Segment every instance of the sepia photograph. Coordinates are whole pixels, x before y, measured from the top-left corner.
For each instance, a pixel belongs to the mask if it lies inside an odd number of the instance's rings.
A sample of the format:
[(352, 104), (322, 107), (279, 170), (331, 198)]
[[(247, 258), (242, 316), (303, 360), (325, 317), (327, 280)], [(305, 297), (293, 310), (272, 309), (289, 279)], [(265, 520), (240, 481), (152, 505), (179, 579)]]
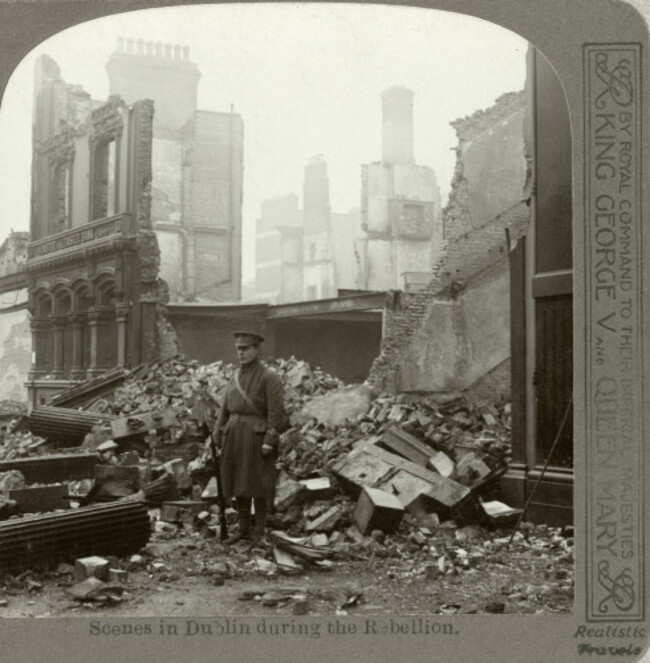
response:
[(639, 660), (647, 646), (644, 422), (649, 407), (644, 383), (648, 233), (642, 234), (644, 123), (647, 25), (631, 4), (597, 0), (598, 28), (591, 26), (581, 2), (569, 2), (561, 18), (548, 6), (537, 14), (529, 0), (501, 0), (489, 9), (469, 0), (458, 10), (442, 0), (426, 7), (321, 2), (228, 4), (82, 3), (6, 3), (8, 23), (22, 26), (1, 55), (4, 90), (0, 106), (0, 618), (3, 642), (34, 629), (33, 648), (59, 642), (58, 659), (137, 660), (242, 660), (265, 653), (269, 660), (337, 659), (353, 650), (359, 660), (464, 660)]

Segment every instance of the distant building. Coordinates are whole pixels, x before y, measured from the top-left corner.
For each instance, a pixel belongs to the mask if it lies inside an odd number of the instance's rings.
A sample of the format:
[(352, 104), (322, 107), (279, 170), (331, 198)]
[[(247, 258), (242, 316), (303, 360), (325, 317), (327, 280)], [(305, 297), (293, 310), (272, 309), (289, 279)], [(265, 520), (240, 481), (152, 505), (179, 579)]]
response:
[(327, 165), (321, 155), (315, 157), (306, 165), (303, 189), (303, 210), (299, 209), (298, 195), (290, 194), (267, 200), (262, 203), (261, 214), (256, 226), (256, 264), (255, 299), (274, 303), (321, 299), (336, 297), (339, 290), (358, 290), (355, 251), (355, 241), (360, 232), (359, 216), (355, 211), (345, 214), (332, 212), (330, 206)]
[(334, 256), (331, 244), (332, 231), (331, 226), (331, 211), (329, 195), (329, 182), (326, 163), (321, 156), (316, 156), (305, 167), (303, 193), (303, 299), (318, 299), (336, 296), (336, 289), (334, 269)]
[(407, 289), (411, 279), (419, 280), (423, 274), (428, 274), (440, 250), (442, 238), (440, 194), (435, 174), (430, 168), (416, 164), (414, 156), (413, 101), (414, 93), (405, 87), (395, 86), (382, 92), (382, 162), (362, 165), (361, 221), (364, 235), (357, 245), (359, 268), (358, 288), (369, 290)]
[(197, 65), (189, 59), (189, 48), (178, 45), (119, 39), (117, 50), (111, 55), (107, 65), (111, 95), (119, 95), (128, 105), (139, 99), (151, 99), (154, 103), (152, 162), (152, 225), (157, 237), (161, 255), (160, 276), (167, 283), (171, 301), (235, 301), (241, 298), (241, 247), (243, 156), (243, 121), (235, 112), (216, 112), (197, 109), (197, 93), (200, 75)]
[(303, 239), (302, 214), (298, 207), (298, 196), (294, 194), (263, 201), (260, 216), (256, 224), (256, 262), (255, 299), (270, 302), (297, 301), (302, 300), (303, 286), (302, 264), (303, 260)]

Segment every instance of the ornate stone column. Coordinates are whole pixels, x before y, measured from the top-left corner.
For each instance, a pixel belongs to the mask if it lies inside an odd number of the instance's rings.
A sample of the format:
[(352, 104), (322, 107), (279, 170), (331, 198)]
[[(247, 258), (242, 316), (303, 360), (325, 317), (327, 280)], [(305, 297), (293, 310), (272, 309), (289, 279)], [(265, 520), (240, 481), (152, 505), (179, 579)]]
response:
[(87, 318), (86, 314), (82, 313), (74, 313), (71, 318), (73, 331), (72, 362), (72, 367), (70, 377), (73, 380), (84, 380), (86, 376), (84, 364), (84, 346)]
[(66, 316), (62, 315), (52, 316), (53, 348), (53, 366), (52, 377), (55, 379), (62, 379), (64, 376), (63, 362), (64, 346), (64, 336)]
[(115, 308), (116, 319), (117, 323), (117, 367), (122, 368), (126, 367), (127, 349), (127, 328), (129, 312), (130, 308), (128, 304), (118, 304)]
[(106, 318), (107, 310), (100, 308), (88, 309), (87, 315), (90, 338), (90, 359), (86, 374), (87, 379), (91, 379), (99, 375), (104, 372), (104, 366), (100, 364), (102, 359), (100, 355), (101, 345), (101, 341), (100, 336), (106, 323)]
[(30, 321), (30, 325), (32, 337), (32, 364), (27, 378), (31, 380), (37, 379), (47, 374), (48, 366), (48, 359), (45, 355), (45, 342), (50, 326), (50, 320), (46, 317), (33, 317)]

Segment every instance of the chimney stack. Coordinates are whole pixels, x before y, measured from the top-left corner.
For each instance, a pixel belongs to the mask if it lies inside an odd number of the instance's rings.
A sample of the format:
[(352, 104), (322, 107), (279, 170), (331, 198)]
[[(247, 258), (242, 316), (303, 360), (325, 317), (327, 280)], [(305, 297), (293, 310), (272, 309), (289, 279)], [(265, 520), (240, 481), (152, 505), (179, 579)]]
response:
[(381, 93), (382, 101), (382, 161), (387, 163), (404, 164), (414, 164), (414, 140), (413, 117), (413, 104), (414, 92), (403, 86), (394, 86)]
[(197, 92), (200, 74), (196, 65), (190, 59), (190, 48), (184, 45), (137, 39), (118, 37), (117, 48), (111, 55), (106, 67), (109, 78), (109, 95), (120, 95), (129, 104), (144, 98), (153, 99), (155, 108), (154, 121), (154, 131), (177, 133), (189, 121), (193, 118), (197, 107)]

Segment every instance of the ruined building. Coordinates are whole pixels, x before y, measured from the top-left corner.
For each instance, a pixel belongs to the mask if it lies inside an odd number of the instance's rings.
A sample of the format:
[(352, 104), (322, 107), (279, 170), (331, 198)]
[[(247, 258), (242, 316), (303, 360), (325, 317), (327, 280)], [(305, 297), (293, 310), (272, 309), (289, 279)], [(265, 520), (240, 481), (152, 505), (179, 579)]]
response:
[(331, 234), (330, 218), (331, 212), (329, 196), (329, 180), (327, 174), (327, 165), (321, 156), (310, 161), (305, 168), (305, 176), (303, 188), (303, 291), (305, 299), (318, 299), (336, 296), (336, 289), (334, 269), (334, 256), (330, 242)]
[[(394, 293), (386, 309), (380, 355), (374, 362), (369, 380), (378, 389), (411, 393), (465, 394), (476, 401), (511, 400), (512, 413), (512, 463), (501, 481), (501, 498), (513, 506), (523, 507), (532, 495), (526, 518), (559, 525), (573, 520), (573, 441), (571, 411), (573, 372), (571, 147), (569, 115), (562, 87), (549, 62), (533, 48), (529, 48), (525, 91), (501, 96), (493, 107), (454, 122), (459, 139), (457, 162), (450, 199), (443, 213), (444, 247), (425, 288), (417, 291)], [(558, 427), (567, 413), (567, 423), (561, 431)], [(549, 457), (556, 435), (558, 444)]]
[(523, 133), (523, 125), (526, 108), (524, 92), (502, 95), (492, 107), (452, 123), (458, 135), (457, 160), (449, 201), (443, 212), (444, 242), (441, 255), (428, 275), (427, 287), (396, 293), (386, 314), (381, 353), (374, 364), (370, 379), (376, 386), (387, 390), (413, 393), (473, 391), (477, 395), (488, 395), (492, 398), (510, 398), (510, 341), (509, 273), (506, 230), (513, 242), (526, 232), (531, 214), (523, 196), (526, 173)]
[(303, 276), (302, 272), (303, 252), (303, 239), (302, 214), (298, 204), (298, 197), (295, 193), (263, 201), (260, 216), (256, 223), (256, 251), (255, 300), (274, 302), (300, 301), (303, 296)]
[(256, 225), (256, 264), (255, 299), (275, 303), (332, 298), (341, 290), (352, 290), (358, 287), (355, 254), (355, 240), (359, 234), (359, 215), (353, 211), (347, 214), (331, 212), (327, 164), (319, 154), (306, 165), (303, 189), (303, 209), (299, 208), (298, 196), (290, 194), (262, 202), (261, 213)]
[(149, 99), (128, 103), (114, 95), (105, 102), (96, 102), (80, 87), (65, 84), (57, 64), (47, 56), (40, 57), (36, 65), (34, 95), (31, 236), (25, 268), (28, 283), (31, 320), (33, 361), (29, 376), (30, 400), (34, 405), (45, 401), (48, 395), (68, 385), (70, 380), (91, 379), (111, 367), (133, 365), (159, 358), (168, 339), (161, 309), (162, 294), (158, 278), (160, 255), (151, 220), (151, 155), (154, 105)]
[(140, 99), (153, 99), (155, 110), (153, 124), (151, 217), (161, 253), (160, 276), (168, 284), (171, 301), (238, 301), (241, 296), (241, 251), (243, 152), (243, 123), (241, 117), (233, 112), (216, 112), (197, 109), (197, 94), (200, 75), (197, 65), (190, 60), (189, 49), (178, 45), (119, 39), (117, 49), (110, 57), (107, 66), (111, 95), (118, 95), (129, 105)]
[(299, 211), (297, 196), (285, 196), (264, 202), (256, 231), (256, 299), (279, 302), (331, 298), (343, 290), (384, 291), (394, 289), (408, 289), (429, 279), (431, 267), (440, 252), (442, 239), (440, 194), (435, 174), (430, 168), (416, 164), (414, 155), (413, 92), (405, 87), (395, 86), (382, 92), (382, 158), (380, 162), (362, 165), (361, 209), (344, 214), (333, 213), (330, 207), (327, 165), (321, 156), (314, 157), (306, 167), (303, 191), (303, 210)]
[(356, 246), (359, 268), (358, 288), (369, 290), (407, 289), (412, 282), (418, 282), (427, 277), (439, 252), (442, 236), (439, 190), (434, 172), (430, 168), (416, 164), (414, 155), (413, 92), (405, 87), (395, 86), (382, 92), (382, 161), (362, 166), (361, 218), (363, 233)]

